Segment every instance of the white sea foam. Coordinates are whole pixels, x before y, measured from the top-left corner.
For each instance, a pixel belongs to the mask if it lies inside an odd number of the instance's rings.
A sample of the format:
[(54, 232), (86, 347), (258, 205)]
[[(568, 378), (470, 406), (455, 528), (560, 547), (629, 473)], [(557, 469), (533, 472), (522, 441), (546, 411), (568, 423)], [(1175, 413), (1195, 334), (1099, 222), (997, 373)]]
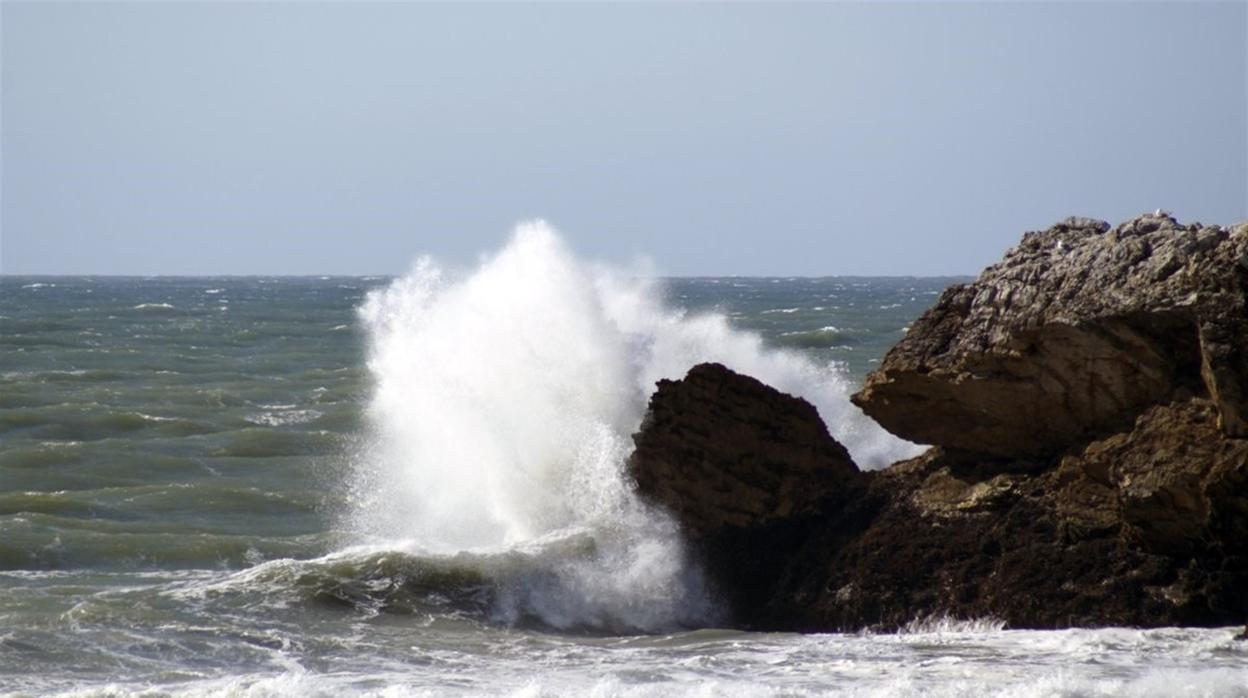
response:
[[(173, 674), (175, 684), (109, 683), (57, 693), (54, 684), (30, 693), (70, 696), (143, 696), (166, 695), (215, 696), (500, 696), (703, 697), (842, 696), (847, 697), (972, 696), (1043, 698), (1054, 696), (1157, 698), (1173, 697), (1238, 698), (1248, 694), (1248, 669), (1226, 630), (1159, 631), (1174, 635), (1184, 651), (1176, 654), (1167, 639), (1157, 640), (1156, 631), (1140, 632), (1128, 646), (1104, 645), (1103, 630), (1063, 632), (1097, 648), (1092, 654), (1052, 653), (1043, 648), (1050, 633), (1033, 631), (968, 632), (958, 637), (822, 635), (763, 635), (709, 631), (654, 638), (622, 638), (606, 644), (520, 635), (496, 636), (479, 645), (452, 643), (445, 647), (417, 638), (403, 661), (382, 657), (387, 648), (378, 644), (364, 657), (311, 659), (301, 645), (280, 632), (251, 633), (266, 644), (253, 651), (265, 664), (242, 671)], [(366, 636), (353, 639), (358, 645), (369, 642)], [(203, 635), (214, 629), (195, 627)]]
[(900, 630), (900, 634), (950, 634), (991, 633), (1005, 628), (1005, 622), (994, 618), (970, 619), (958, 619), (945, 616), (916, 618), (904, 625)]
[(246, 421), (254, 424), (266, 426), (278, 426), (310, 422), (322, 416), (323, 412), (311, 409), (296, 409), (285, 408), (250, 414), (245, 417)]
[(133, 306), (133, 309), (138, 310), (156, 310), (173, 309), (174, 305), (167, 303), (143, 303)]
[(818, 328), (815, 330), (800, 330), (788, 331), (780, 333), (780, 336), (792, 336), (807, 335), (815, 333), (839, 333), (843, 331), (835, 326), (828, 325)]
[(178, 418), (153, 415), (142, 413), (136, 413), (135, 414), (145, 421), (158, 422), (174, 422), (178, 421)]
[(662, 305), (655, 283), (577, 259), (551, 228), (539, 222), (521, 225), (507, 245), (469, 274), (452, 275), (425, 257), (412, 272), (368, 296), (359, 313), (369, 336), (374, 391), (367, 412), (372, 437), (361, 455), (352, 523), (373, 537), (436, 553), (517, 545), (572, 528), (592, 531), (596, 544), (593, 556), (549, 569), (547, 589), (517, 596), (518, 613), (535, 614), (558, 628), (586, 623), (651, 630), (676, 623), (706, 623), (709, 610), (688, 567), (673, 525), (639, 503), (624, 480), (622, 466), (656, 380), (680, 377), (697, 362), (717, 361), (811, 400), (862, 464), (876, 468), (914, 450), (865, 419), (846, 399), (847, 387), (840, 371), (816, 366), (799, 355), (769, 350), (758, 336), (734, 329), (722, 314), (693, 315)]

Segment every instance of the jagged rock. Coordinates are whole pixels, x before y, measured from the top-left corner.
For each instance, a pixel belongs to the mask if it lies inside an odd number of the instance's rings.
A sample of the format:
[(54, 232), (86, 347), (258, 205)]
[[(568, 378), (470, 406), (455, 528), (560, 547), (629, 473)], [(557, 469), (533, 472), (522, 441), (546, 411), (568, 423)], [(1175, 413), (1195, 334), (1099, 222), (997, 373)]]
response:
[(736, 373), (719, 364), (707, 363), (694, 366), (681, 381), (661, 380), (650, 400), (645, 425), (634, 438), (636, 449), (627, 467), (643, 492), (677, 512), (686, 533), (695, 539), (714, 534), (726, 528), (749, 528), (814, 513), (820, 501), (858, 476), (858, 470), (845, 448), (831, 437), (813, 405), (804, 400), (780, 392), (751, 377)]
[(1152, 408), (1138, 419), (1132, 431), (1112, 436), (1089, 445), (1081, 454), (1063, 459), (1059, 472), (1070, 476), (1070, 481), (1113, 492), (1115, 508), (1129, 535), (1148, 549), (1179, 553), (1189, 552), (1209, 538), (1248, 540), (1248, 440), (1228, 439), (1216, 427), (1216, 411), (1211, 403), (1200, 398)]
[(762, 602), (755, 580), (771, 576), (805, 530), (830, 502), (843, 501), (855, 489), (861, 475), (845, 448), (831, 437), (816, 410), (809, 402), (780, 392), (751, 377), (740, 375), (718, 364), (703, 364), (693, 367), (681, 381), (662, 380), (650, 400), (647, 416), (640, 432), (634, 438), (636, 448), (626, 467), (643, 495), (674, 513), (687, 537), (692, 541), (713, 576), (730, 577), (732, 583), (720, 585), (732, 605), (745, 608)]
[[(1093, 443), (1053, 467), (1044, 461), (1000, 461), (937, 449), (874, 474), (857, 511), (833, 511), (802, 548), (798, 557), (818, 562), (777, 576), (794, 582), (778, 584), (761, 625), (804, 630), (851, 630), (863, 627), (893, 629), (919, 617), (998, 618), (1013, 627), (1220, 625), (1242, 622), (1248, 611), (1248, 487), (1248, 441), (1228, 438), (1216, 428), (1212, 403), (1195, 399), (1148, 410), (1130, 431)], [(845, 516), (858, 532), (847, 541), (840, 530)], [(871, 511), (864, 527), (862, 509)]]
[(1216, 403), (1221, 430), (1232, 436), (1248, 436), (1248, 303), (1248, 228), (1241, 225), (1229, 231), (1217, 226), (1181, 225), (1167, 215), (1145, 215), (1111, 229), (1105, 222), (1073, 217), (1042, 232), (1029, 233), (1001, 262), (986, 269), (973, 283), (951, 287), (890, 352), (853, 400), (888, 430), (913, 441), (1004, 457), (1047, 456), (1126, 427), (1148, 407), (1203, 393)]
[(1111, 229), (1099, 221), (1073, 218), (1043, 233), (1035, 233), (972, 284), (951, 288), (888, 356), (855, 400), (903, 437), (941, 444), (921, 456), (876, 472), (860, 472), (829, 436), (811, 406), (716, 365), (697, 366), (683, 381), (661, 381), (628, 466), (641, 494), (674, 512), (743, 627), (815, 631), (897, 628), (922, 617), (998, 618), (1013, 627), (1239, 625), (1248, 619), (1248, 438), (1244, 440), (1248, 251), (1248, 228), (1183, 227), (1167, 216), (1144, 216)]
[[(878, 472), (856, 472), (811, 419), (808, 405), (720, 367), (697, 367), (685, 381), (665, 381), (652, 401), (653, 411), (636, 438), (640, 448), (629, 462), (642, 494), (677, 514), (717, 586), (732, 603), (736, 625), (758, 629), (816, 631), (890, 630), (922, 617), (997, 618), (1011, 627), (1225, 625), (1248, 620), (1248, 616), (1248, 441), (1229, 437), (1216, 427), (1216, 409), (1208, 398), (1191, 398), (1145, 411), (1127, 431), (1101, 439), (1061, 458), (1005, 459), (936, 449)], [(738, 482), (741, 474), (761, 467), (811, 479), (813, 489), (788, 506)], [(804, 435), (778, 452), (816, 455), (780, 466), (769, 452), (784, 435)], [(737, 490), (769, 505), (726, 504), (725, 493)], [(764, 427), (768, 414), (801, 428)]]

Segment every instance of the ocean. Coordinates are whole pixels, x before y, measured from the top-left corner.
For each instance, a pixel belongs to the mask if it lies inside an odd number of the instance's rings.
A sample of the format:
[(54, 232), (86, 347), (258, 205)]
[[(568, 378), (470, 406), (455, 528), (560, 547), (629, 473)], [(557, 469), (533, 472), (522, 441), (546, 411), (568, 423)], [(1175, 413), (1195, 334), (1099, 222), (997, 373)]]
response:
[(902, 633), (801, 635), (729, 631), (670, 519), (638, 499), (620, 473), (655, 380), (678, 377), (697, 361), (715, 360), (810, 400), (862, 467), (877, 468), (921, 450), (882, 431), (850, 406), (847, 396), (952, 278), (648, 278), (633, 271), (583, 261), (549, 230), (533, 224), (475, 268), (455, 269), (423, 258), (401, 277), (0, 277), (0, 695), (461, 696), (964, 696), (1248, 696), (1248, 645), (1232, 640), (1237, 629), (1012, 630), (991, 619), (918, 619)]

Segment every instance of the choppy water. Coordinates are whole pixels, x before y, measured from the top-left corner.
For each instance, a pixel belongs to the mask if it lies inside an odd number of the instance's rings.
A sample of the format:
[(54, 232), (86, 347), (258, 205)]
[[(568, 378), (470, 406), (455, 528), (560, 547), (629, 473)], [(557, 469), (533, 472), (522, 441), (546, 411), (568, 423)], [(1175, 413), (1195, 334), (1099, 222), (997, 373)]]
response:
[(480, 268), (455, 275), (428, 262), (405, 278), (0, 278), (0, 694), (451, 695), (1248, 695), (1248, 650), (1226, 630), (1012, 632), (987, 624), (922, 624), (901, 635), (778, 635), (712, 630), (718, 615), (669, 520), (634, 501), (618, 467), (654, 379), (679, 376), (693, 360), (716, 359), (811, 399), (860, 461), (871, 468), (914, 449), (864, 425), (843, 397), (950, 279), (706, 279), (646, 283), (576, 260), (552, 234), (540, 229), (522, 235)]

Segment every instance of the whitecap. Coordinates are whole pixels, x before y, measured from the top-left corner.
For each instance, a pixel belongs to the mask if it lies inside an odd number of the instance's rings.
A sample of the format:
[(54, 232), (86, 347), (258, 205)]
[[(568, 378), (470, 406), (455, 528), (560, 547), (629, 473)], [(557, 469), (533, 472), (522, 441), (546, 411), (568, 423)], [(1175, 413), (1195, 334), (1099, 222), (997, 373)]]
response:
[(310, 422), (320, 417), (324, 414), (318, 410), (308, 409), (301, 410), (284, 410), (256, 413), (251, 414), (245, 417), (246, 421), (263, 426), (279, 426)]

